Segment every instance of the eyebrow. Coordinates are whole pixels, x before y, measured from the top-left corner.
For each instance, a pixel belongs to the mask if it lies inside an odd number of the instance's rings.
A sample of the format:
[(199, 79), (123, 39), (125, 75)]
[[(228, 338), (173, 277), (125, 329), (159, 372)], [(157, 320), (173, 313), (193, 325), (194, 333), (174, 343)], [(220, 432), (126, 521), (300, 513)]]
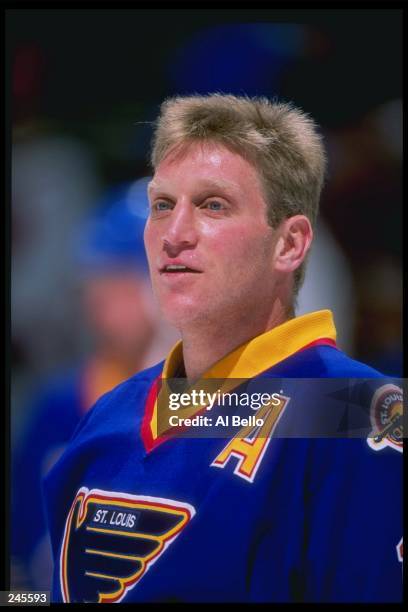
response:
[[(239, 190), (239, 186), (235, 183), (230, 181), (226, 181), (222, 179), (215, 179), (211, 180), (200, 180), (201, 191), (206, 193), (211, 191), (213, 189), (221, 189), (227, 191), (235, 191)], [(166, 184), (160, 182), (153, 179), (148, 185), (148, 191), (154, 190), (161, 191), (161, 190), (166, 191)]]

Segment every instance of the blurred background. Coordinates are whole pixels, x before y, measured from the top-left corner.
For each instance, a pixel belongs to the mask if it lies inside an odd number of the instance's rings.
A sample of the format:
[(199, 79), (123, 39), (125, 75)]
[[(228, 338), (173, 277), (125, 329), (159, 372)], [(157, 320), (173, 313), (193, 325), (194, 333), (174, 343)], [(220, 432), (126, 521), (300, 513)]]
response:
[(6, 55), (11, 133), (11, 297), (12, 312), (11, 401), (12, 489), (14, 528), (12, 532), (12, 588), (48, 588), (50, 579), (49, 546), (43, 523), (39, 482), (64, 448), (79, 419), (99, 395), (133, 373), (162, 359), (178, 335), (162, 322), (151, 297), (141, 240), (146, 211), (145, 185), (149, 175), (148, 157), (152, 126), (162, 100), (171, 95), (215, 92), (269, 96), (296, 103), (320, 124), (329, 155), (328, 176), (321, 203), (321, 214), (304, 286), (299, 297), (298, 313), (331, 307), (338, 327), (340, 348), (389, 375), (402, 376), (402, 172), (402, 9), (223, 10), (179, 9), (18, 9), (6, 11)]

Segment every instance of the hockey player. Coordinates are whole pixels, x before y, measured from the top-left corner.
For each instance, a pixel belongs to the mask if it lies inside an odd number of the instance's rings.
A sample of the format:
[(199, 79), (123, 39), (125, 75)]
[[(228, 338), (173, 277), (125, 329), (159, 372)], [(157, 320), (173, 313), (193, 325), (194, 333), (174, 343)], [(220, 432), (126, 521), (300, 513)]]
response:
[[(154, 137), (152, 157), (154, 176), (149, 186), (150, 213), (145, 230), (145, 243), (153, 287), (165, 317), (180, 330), (182, 339), (160, 364), (133, 377), (99, 400), (81, 423), (71, 444), (46, 481), (49, 521), (55, 562), (53, 600), (59, 602), (352, 602), (401, 601), (402, 524), (401, 507), (402, 395), (397, 385), (383, 384), (380, 373), (348, 357), (336, 346), (336, 332), (331, 312), (323, 310), (295, 317), (295, 304), (313, 234), (326, 163), (323, 145), (313, 121), (292, 105), (216, 94), (172, 99), (163, 104)], [(282, 394), (275, 410), (266, 404), (258, 413), (264, 420), (242, 428), (225, 440), (217, 436), (189, 437), (185, 426), (182, 437), (165, 425), (166, 395), (180, 379), (187, 390), (215, 380), (229, 390), (244, 380), (252, 386), (268, 379), (285, 380), (331, 378), (370, 380), (370, 420), (375, 434), (362, 437), (335, 437), (336, 426), (324, 436), (284, 435), (300, 420), (327, 418), (327, 403), (316, 404), (306, 393)], [(186, 403), (185, 416), (201, 414), (209, 408)], [(225, 409), (215, 404), (207, 414), (218, 415)]]

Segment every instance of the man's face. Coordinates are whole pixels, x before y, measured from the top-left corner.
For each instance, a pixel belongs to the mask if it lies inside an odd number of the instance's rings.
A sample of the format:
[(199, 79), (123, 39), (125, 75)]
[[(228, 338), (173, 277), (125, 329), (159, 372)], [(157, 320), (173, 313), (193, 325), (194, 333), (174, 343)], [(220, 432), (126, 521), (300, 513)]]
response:
[(271, 304), (275, 282), (272, 264), (276, 233), (267, 223), (266, 207), (257, 170), (241, 156), (216, 143), (194, 143), (180, 154), (170, 153), (159, 165), (149, 188), (150, 214), (145, 231), (145, 242), (153, 287), (165, 316), (171, 323), (180, 329), (193, 323), (218, 323), (229, 320), (244, 319), (256, 316), (259, 309)]

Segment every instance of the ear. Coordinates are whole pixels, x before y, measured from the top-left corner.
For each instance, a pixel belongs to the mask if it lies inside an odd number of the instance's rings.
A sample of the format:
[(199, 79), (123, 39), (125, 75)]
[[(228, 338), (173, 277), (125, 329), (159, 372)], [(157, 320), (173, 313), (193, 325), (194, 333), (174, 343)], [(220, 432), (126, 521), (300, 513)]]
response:
[(284, 220), (279, 227), (279, 237), (276, 244), (274, 265), (275, 269), (281, 272), (288, 273), (292, 272), (298, 268), (304, 260), (307, 254), (313, 239), (313, 231), (309, 219), (303, 215), (297, 215)]

